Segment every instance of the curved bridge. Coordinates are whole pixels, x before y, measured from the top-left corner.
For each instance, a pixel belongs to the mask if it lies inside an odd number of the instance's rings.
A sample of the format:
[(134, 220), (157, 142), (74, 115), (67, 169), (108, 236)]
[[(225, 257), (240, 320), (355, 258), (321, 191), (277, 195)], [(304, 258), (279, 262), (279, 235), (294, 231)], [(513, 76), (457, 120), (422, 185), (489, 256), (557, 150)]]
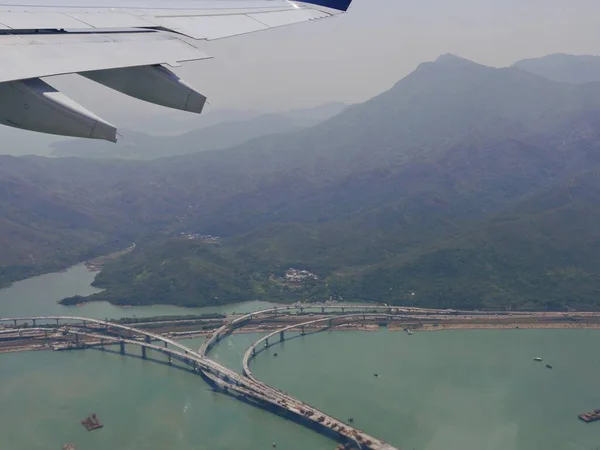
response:
[[(158, 334), (128, 326), (90, 318), (66, 316), (45, 316), (38, 317), (0, 318), (0, 322), (12, 322), (16, 325), (20, 322), (32, 322), (36, 328), (39, 322), (56, 322), (56, 326), (50, 329), (74, 336), (78, 339), (84, 337), (101, 341), (108, 341), (120, 344), (122, 353), (124, 353), (124, 344), (136, 345), (142, 347), (144, 357), (147, 348), (180, 359), (190, 365), (216, 388), (243, 401), (277, 413), (289, 419), (314, 429), (339, 441), (355, 445), (360, 449), (369, 450), (397, 450), (396, 448), (332, 417), (298, 400), (284, 392), (252, 378), (245, 377), (207, 358), (203, 355), (173, 340)], [(129, 337), (115, 336), (110, 333), (116, 331), (129, 333)], [(152, 341), (161, 341), (163, 346), (153, 344)]]
[(300, 312), (318, 310), (322, 313), (329, 311), (338, 311), (343, 314), (347, 311), (361, 311), (365, 312), (374, 311), (385, 311), (389, 313), (395, 312), (397, 314), (426, 314), (434, 312), (438, 312), (444, 314), (451, 314), (454, 310), (434, 310), (412, 307), (400, 307), (385, 305), (342, 305), (322, 303), (298, 304), (274, 307), (249, 313), (237, 318), (230, 322), (225, 324), (215, 331), (202, 345), (197, 352), (203, 356), (206, 356), (213, 346), (225, 337), (229, 335), (236, 329), (245, 325), (250, 321), (259, 318), (287, 314), (296, 311)]
[[(390, 320), (392, 316), (385, 314), (351, 314), (349, 315), (337, 316), (329, 318), (322, 318), (301, 323), (294, 324), (272, 332), (256, 341), (246, 352), (243, 358), (243, 374), (254, 381), (259, 381), (253, 375), (249, 366), (250, 361), (258, 354), (257, 347), (264, 343), (264, 349), (282, 342), (285, 340), (285, 332), (300, 328), (302, 334), (304, 334), (305, 328), (322, 323), (326, 323), (326, 326), (320, 331), (324, 331), (331, 328), (336, 325), (340, 325), (363, 320), (367, 318), (372, 319), (381, 319)], [(269, 339), (279, 335), (279, 339), (273, 344), (269, 345)]]

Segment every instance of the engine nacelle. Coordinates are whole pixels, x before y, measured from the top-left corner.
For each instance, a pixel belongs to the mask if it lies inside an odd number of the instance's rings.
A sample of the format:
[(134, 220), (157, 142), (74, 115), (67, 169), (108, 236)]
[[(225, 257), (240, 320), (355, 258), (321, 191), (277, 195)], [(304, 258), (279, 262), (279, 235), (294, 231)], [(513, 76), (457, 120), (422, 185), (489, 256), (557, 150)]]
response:
[(148, 66), (142, 66), (83, 72), (80, 75), (125, 94), (142, 100), (163, 106), (196, 113), (201, 113), (206, 101), (206, 97), (196, 91), (174, 73), (162, 65), (152, 65)]
[(116, 142), (116, 135), (117, 131), (115, 127), (92, 113), (39, 78), (18, 81), (0, 83), (0, 123), (17, 128), (46, 133), (67, 136), (100, 139)]

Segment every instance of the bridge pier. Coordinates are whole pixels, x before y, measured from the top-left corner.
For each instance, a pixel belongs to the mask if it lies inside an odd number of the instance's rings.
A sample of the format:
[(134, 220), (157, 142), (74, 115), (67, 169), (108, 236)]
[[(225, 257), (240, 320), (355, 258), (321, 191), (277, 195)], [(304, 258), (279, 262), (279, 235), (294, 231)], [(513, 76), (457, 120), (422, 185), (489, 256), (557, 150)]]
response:
[(59, 324), (59, 319), (56, 319), (56, 325), (58, 328)]
[(82, 322), (83, 328), (87, 328), (87, 321), (83, 320)]
[(281, 331), (279, 335), (280, 339), (280, 343), (281, 342), (285, 340), (284, 331)]
[[(151, 339), (149, 335), (146, 335), (145, 338), (145, 342), (147, 343), (151, 343)], [(166, 345), (166, 342), (165, 343)]]
[(142, 359), (147, 359), (147, 350), (145, 346), (141, 346), (142, 355)]
[(100, 345), (102, 350), (104, 350), (104, 340), (102, 339), (100, 339)]
[(256, 347), (253, 347), (252, 350), (252, 355), (255, 356), (256, 356)]
[(268, 337), (265, 341), (265, 348), (268, 348), (269, 346), (269, 344)]
[(79, 343), (79, 335), (77, 334), (75, 334), (75, 342), (78, 343)]
[(303, 324), (301, 327), (301, 335), (305, 335), (305, 327)]
[(168, 355), (168, 365), (172, 365), (172, 357), (170, 353)]
[(120, 346), (120, 351), (121, 355), (125, 355), (125, 343), (122, 341), (119, 342)]
[(13, 322), (14, 322), (14, 326), (16, 329), (17, 325), (17, 321), (15, 318)]
[(333, 320), (331, 317), (328, 322), (329, 326), (329, 328), (332, 328), (333, 326)]
[(346, 308), (342, 307), (341, 308), (342, 313), (344, 313), (345, 309)]
[(48, 331), (46, 330), (44, 330), (44, 334), (46, 342), (48, 339)]
[(325, 312), (325, 307), (323, 307), (321, 309), (323, 315)]
[(33, 327), (36, 327), (36, 319), (32, 319), (33, 325)]

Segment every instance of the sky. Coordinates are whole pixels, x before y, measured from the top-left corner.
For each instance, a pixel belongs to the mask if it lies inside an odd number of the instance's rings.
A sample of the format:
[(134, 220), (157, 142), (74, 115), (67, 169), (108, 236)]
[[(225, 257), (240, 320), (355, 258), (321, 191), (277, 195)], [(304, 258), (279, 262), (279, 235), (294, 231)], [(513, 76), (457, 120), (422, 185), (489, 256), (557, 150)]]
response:
[[(600, 0), (354, 0), (349, 12), (333, 18), (205, 43), (202, 48), (215, 59), (188, 63), (174, 71), (209, 98), (209, 110), (228, 108), (274, 112), (313, 106), (334, 101), (350, 103), (362, 102), (388, 89), (423, 62), (433, 60), (441, 54), (452, 53), (483, 64), (497, 67), (509, 65), (520, 59), (542, 56), (550, 53), (600, 54)], [(149, 115), (160, 117), (168, 113), (169, 120), (203, 120), (201, 116), (190, 119), (188, 114), (162, 108), (132, 99), (74, 75), (70, 75), (47, 80), (56, 87), (97, 114), (118, 126), (139, 125), (139, 119)], [(9, 136), (25, 136), (18, 130)], [(0, 129), (0, 138), (6, 134)]]

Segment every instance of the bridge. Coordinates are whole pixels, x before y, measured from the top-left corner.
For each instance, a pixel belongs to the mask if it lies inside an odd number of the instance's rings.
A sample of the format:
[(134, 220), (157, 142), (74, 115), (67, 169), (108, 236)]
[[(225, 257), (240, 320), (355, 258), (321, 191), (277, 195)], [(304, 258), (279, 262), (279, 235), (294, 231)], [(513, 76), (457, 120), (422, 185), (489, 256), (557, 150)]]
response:
[[(327, 325), (319, 331), (331, 329), (335, 326), (357, 321), (363, 321), (367, 319), (379, 319), (389, 321), (393, 317), (387, 314), (365, 314), (354, 314), (331, 317), (332, 318), (321, 318), (291, 325), (275, 331), (262, 337), (253, 344), (246, 352), (243, 358), (242, 364), (243, 368), (243, 374), (249, 378), (257, 381), (255, 377), (253, 376), (249, 366), (250, 361), (258, 354), (257, 348), (264, 344), (264, 349), (271, 347), (273, 345), (279, 344), (285, 340), (285, 333), (295, 329), (299, 329), (301, 334), (305, 335), (305, 329), (323, 323)], [(279, 335), (279, 339), (272, 340)], [(271, 338), (271, 344), (268, 342)]]
[[(84, 346), (80, 338), (91, 340), (97, 345), (103, 346), (105, 342), (119, 344), (121, 353), (125, 354), (125, 344), (139, 346), (142, 350), (142, 357), (146, 359), (147, 349), (168, 355), (170, 363), (173, 357), (191, 366), (192, 370), (198, 373), (216, 389), (246, 402), (278, 414), (337, 440), (364, 450), (397, 450), (396, 448), (303, 402), (280, 390), (272, 387), (250, 376), (241, 375), (227, 368), (182, 344), (161, 335), (126, 325), (90, 318), (70, 316), (40, 316), (36, 317), (0, 318), (0, 322), (12, 322), (15, 326), (31, 322), (35, 329), (48, 330), (75, 337), (77, 344)], [(46, 322), (51, 322), (53, 326), (47, 327), (37, 325)], [(250, 314), (236, 319), (239, 323)], [(313, 322), (318, 322), (331, 319), (321, 319)]]

